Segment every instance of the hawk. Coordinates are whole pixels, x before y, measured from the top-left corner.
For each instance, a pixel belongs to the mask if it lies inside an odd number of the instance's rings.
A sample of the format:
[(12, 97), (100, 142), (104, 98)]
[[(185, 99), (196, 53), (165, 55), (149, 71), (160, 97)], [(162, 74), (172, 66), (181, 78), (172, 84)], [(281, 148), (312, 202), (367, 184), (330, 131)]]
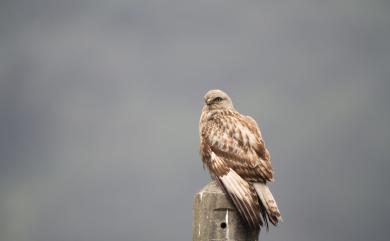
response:
[(230, 198), (237, 209), (241, 217), (248, 225), (250, 229), (259, 229), (265, 224), (268, 228), (268, 221), (276, 226), (282, 219), (275, 200), (266, 183), (274, 180), (269, 152), (266, 147), (259, 128), (255, 120), (249, 116), (243, 115), (236, 111), (233, 105), (231, 98), (224, 92), (220, 90), (209, 90), (204, 97), (205, 104), (202, 110), (199, 126), (200, 142), (200, 154), (204, 166), (206, 166), (212, 176)]

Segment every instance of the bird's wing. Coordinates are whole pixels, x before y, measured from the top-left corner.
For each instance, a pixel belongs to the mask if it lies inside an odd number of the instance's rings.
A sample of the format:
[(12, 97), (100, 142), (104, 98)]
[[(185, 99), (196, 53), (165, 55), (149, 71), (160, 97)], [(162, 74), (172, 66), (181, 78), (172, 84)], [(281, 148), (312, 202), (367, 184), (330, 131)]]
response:
[[(231, 168), (226, 164), (222, 158), (217, 155), (211, 150), (209, 145), (201, 141), (201, 155), (204, 162), (226, 194), (230, 197), (241, 216), (251, 229), (259, 229), (263, 224), (260, 214), (261, 212), (259, 200), (254, 187), (242, 178)], [(262, 212), (263, 218), (267, 223), (267, 219)]]
[(221, 115), (217, 118), (208, 120), (207, 132), (203, 136), (205, 143), (209, 145), (211, 150), (218, 156), (222, 158), (228, 165), (244, 179), (256, 182), (264, 182), (273, 180), (273, 173), (268, 150), (267, 150), (259, 128), (256, 123), (252, 118), (238, 114), (232, 114), (230, 115)]
[(262, 162), (265, 168), (270, 172), (271, 176), (269, 177), (269, 181), (273, 181), (273, 172), (272, 167), (270, 154), (267, 148), (266, 147), (265, 142), (262, 136), (261, 131), (258, 125), (254, 119), (252, 117), (248, 116), (244, 116), (246, 119), (249, 127), (256, 137), (258, 141), (255, 146), (255, 148), (256, 152), (263, 162)]

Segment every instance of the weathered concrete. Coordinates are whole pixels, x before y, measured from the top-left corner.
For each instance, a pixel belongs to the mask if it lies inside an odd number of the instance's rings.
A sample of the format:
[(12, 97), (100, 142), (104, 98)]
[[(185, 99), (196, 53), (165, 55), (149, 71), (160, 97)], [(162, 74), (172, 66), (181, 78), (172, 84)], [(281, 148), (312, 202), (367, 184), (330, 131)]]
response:
[(227, 198), (216, 182), (212, 181), (204, 187), (201, 191), (196, 194), (193, 209), (193, 241), (225, 241), (229, 240), (244, 241), (258, 241), (258, 231), (249, 231), (243, 223), (231, 201)]

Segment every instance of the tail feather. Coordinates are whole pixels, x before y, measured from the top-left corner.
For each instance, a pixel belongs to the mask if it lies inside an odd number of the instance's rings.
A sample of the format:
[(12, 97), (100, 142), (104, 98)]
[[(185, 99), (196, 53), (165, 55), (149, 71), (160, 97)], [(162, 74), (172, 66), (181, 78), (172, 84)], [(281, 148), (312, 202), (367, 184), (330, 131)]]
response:
[(282, 220), (281, 214), (278, 208), (275, 200), (271, 192), (268, 187), (265, 183), (253, 183), (255, 189), (261, 201), (262, 205), (265, 209), (268, 216), (269, 221), (276, 226), (279, 222), (283, 221)]
[[(267, 232), (269, 229), (268, 215), (265, 207), (261, 201), (262, 200), (259, 200), (259, 204), (260, 214), (262, 218), (262, 221), (263, 219)], [(257, 193), (256, 195), (258, 196)]]

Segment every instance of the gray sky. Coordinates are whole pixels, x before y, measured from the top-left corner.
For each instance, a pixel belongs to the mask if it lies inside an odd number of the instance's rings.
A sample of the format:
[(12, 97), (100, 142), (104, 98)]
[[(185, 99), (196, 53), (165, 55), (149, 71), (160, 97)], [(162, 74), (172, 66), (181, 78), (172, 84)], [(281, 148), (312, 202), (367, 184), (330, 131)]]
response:
[(13, 0), (0, 2), (0, 241), (112, 241), (191, 240), (191, 232), (193, 195), (209, 181), (209, 175), (203, 170), (198, 153), (198, 122), (204, 93), (209, 89), (220, 88), (229, 93), (239, 111), (255, 118), (260, 124), (272, 157), (277, 182), (271, 185), (284, 217), (284, 223), (262, 235), (261, 240), (338, 241), (388, 240), (390, 233), (388, 226), (390, 195), (390, 162), (388, 152), (390, 144), (390, 94), (390, 4), (386, 1), (351, 0), (311, 1), (306, 0), (258, 1), (203, 0), (197, 1), (88, 1)]

